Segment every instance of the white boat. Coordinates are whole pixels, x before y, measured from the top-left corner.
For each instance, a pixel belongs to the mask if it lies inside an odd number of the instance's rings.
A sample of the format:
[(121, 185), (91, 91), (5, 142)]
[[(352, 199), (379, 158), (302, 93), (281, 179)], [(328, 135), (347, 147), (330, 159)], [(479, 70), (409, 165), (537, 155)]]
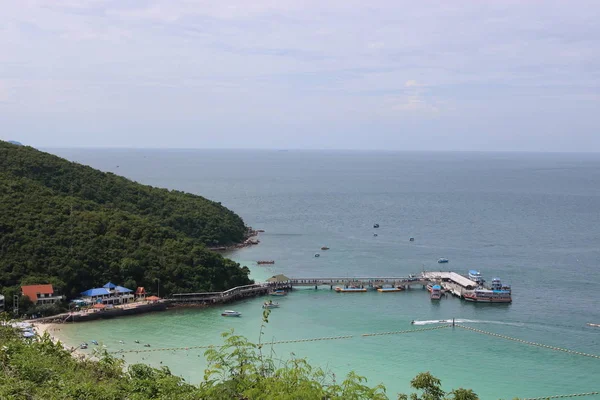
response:
[(499, 278), (493, 278), (491, 289), (478, 289), (471, 291), (464, 292), (463, 296), (465, 300), (473, 302), (498, 303), (512, 303), (511, 287), (507, 285), (503, 285)]
[(240, 317), (241, 315), (242, 314), (236, 311), (230, 310), (226, 310), (222, 312), (221, 315), (227, 317)]
[(596, 327), (600, 328), (600, 324), (588, 323), (586, 324), (591, 327)]
[(265, 302), (262, 307), (262, 308), (267, 309), (279, 308), (280, 307), (279, 303), (274, 303), (271, 301), (267, 302)]
[(288, 293), (283, 290), (278, 290), (274, 291), (270, 293), (268, 293), (272, 296), (286, 296), (287, 294)]
[(476, 270), (469, 270), (468, 276), (470, 280), (471, 280), (478, 283), (483, 283), (484, 281), (482, 276), (480, 272)]
[(437, 262), (440, 263), (447, 263), (450, 261), (446, 258), (439, 258)]

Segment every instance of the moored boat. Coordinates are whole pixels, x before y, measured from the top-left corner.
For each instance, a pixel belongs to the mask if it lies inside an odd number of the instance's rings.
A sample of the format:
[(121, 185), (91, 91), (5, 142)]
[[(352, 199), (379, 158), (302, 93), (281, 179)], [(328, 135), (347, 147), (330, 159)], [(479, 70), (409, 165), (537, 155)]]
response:
[(482, 284), (484, 281), (482, 276), (480, 272), (476, 270), (469, 270), (468, 276), (470, 280)]
[(275, 296), (286, 296), (287, 294), (288, 293), (283, 290), (279, 289), (269, 293), (270, 295)]
[(227, 317), (240, 317), (241, 315), (242, 314), (236, 311), (230, 310), (226, 310), (222, 312), (221, 315)]
[(341, 293), (356, 293), (367, 292), (367, 288), (351, 287), (346, 288), (336, 287), (335, 290), (336, 292)]
[(403, 291), (403, 289), (399, 287), (393, 287), (389, 288), (377, 288), (377, 291), (381, 293), (399, 292)]
[(433, 300), (440, 300), (441, 298), (441, 286), (439, 285), (433, 285), (431, 289), (430, 295), (430, 299)]
[(450, 261), (446, 258), (439, 258), (437, 262), (440, 263), (447, 263)]
[(494, 278), (492, 281), (491, 289), (486, 289), (482, 288), (470, 291), (464, 292), (463, 297), (466, 301), (490, 303), (512, 303), (512, 297), (510, 285), (503, 285), (499, 278)]

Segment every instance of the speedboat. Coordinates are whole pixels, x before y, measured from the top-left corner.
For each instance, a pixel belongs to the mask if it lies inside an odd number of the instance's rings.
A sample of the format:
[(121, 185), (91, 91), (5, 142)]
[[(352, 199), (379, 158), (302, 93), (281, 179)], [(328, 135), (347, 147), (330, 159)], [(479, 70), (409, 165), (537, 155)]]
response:
[(414, 242), (415, 241), (414, 237), (410, 237), (409, 240), (410, 242)]
[(81, 344), (80, 345), (80, 349), (86, 349), (88, 348), (88, 344), (87, 343), (83, 343)]
[(328, 250), (330, 249), (330, 248), (326, 246), (324, 246), (320, 248), (322, 249), (320, 250), (325, 250), (323, 251)]
[(377, 224), (374, 224), (373, 228), (379, 228), (379, 224), (375, 223)]
[(439, 258), (437, 262), (440, 263), (447, 263), (450, 261), (446, 258)]
[(600, 324), (588, 323), (586, 324), (591, 327), (596, 327), (600, 328)]
[(267, 309), (279, 308), (280, 307), (279, 303), (274, 303), (270, 301), (269, 302), (265, 302), (262, 307), (262, 308)]
[(283, 290), (279, 290), (281, 289), (274, 291), (270, 293), (270, 295), (275, 296), (285, 296), (288, 294)]
[(220, 314), (223, 316), (228, 317), (240, 317), (241, 315), (242, 314), (236, 311), (230, 310), (226, 310)]
[(96, 340), (92, 340), (91, 343), (95, 345), (99, 345), (99, 344)]
[(321, 254), (317, 253), (313, 256), (317, 258), (321, 256), (319, 255)]

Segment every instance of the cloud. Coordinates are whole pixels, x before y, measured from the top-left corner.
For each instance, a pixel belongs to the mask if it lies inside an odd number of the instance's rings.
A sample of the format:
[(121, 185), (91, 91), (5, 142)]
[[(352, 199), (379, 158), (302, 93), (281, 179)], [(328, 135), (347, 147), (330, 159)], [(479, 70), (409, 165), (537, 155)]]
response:
[[(588, 110), (600, 106), (596, 93), (600, 92), (600, 28), (596, 20), (600, 4), (591, 0), (546, 3), (509, 0), (491, 0), (484, 3), (467, 0), (429, 4), (403, 0), (375, 0), (367, 7), (359, 0), (232, 0), (228, 1), (190, 0), (25, 0), (5, 3), (0, 21), (0, 66), (5, 86), (0, 88), (4, 114), (35, 119), (44, 108), (80, 110), (82, 117), (95, 116), (91, 110), (103, 110), (112, 124), (127, 124), (118, 107), (142, 115), (148, 110), (164, 119), (211, 121), (217, 127), (228, 114), (252, 122), (255, 130), (268, 125), (273, 115), (301, 125), (311, 118), (325, 131), (341, 130), (345, 124), (368, 125), (375, 116), (386, 118), (445, 116), (450, 112), (466, 123), (497, 115), (506, 116), (506, 131), (515, 131), (510, 116), (522, 110), (544, 113), (552, 120), (560, 111), (593, 127), (600, 117)], [(575, 109), (571, 104), (579, 102), (589, 105)], [(246, 140), (231, 132), (232, 141)], [(564, 125), (565, 134), (574, 134)]]

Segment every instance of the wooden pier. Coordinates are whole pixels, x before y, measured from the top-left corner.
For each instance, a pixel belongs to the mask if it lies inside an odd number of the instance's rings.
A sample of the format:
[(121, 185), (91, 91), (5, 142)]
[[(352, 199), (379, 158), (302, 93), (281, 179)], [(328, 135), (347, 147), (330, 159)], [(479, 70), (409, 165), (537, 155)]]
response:
[(281, 282), (279, 283), (268, 283), (248, 285), (237, 287), (221, 292), (211, 292), (191, 293), (173, 294), (169, 300), (172, 303), (194, 303), (207, 304), (226, 303), (235, 300), (263, 295), (265, 295), (272, 291), (280, 289), (291, 289), (291, 285), (287, 282)]
[(427, 285), (429, 281), (428, 279), (421, 277), (332, 277), (328, 278), (304, 278), (294, 279), (290, 278), (289, 284), (293, 287), (310, 287), (329, 286), (331, 290), (335, 286), (346, 287), (355, 286), (363, 288), (390, 287), (400, 287), (407, 288), (414, 285), (423, 286)]

